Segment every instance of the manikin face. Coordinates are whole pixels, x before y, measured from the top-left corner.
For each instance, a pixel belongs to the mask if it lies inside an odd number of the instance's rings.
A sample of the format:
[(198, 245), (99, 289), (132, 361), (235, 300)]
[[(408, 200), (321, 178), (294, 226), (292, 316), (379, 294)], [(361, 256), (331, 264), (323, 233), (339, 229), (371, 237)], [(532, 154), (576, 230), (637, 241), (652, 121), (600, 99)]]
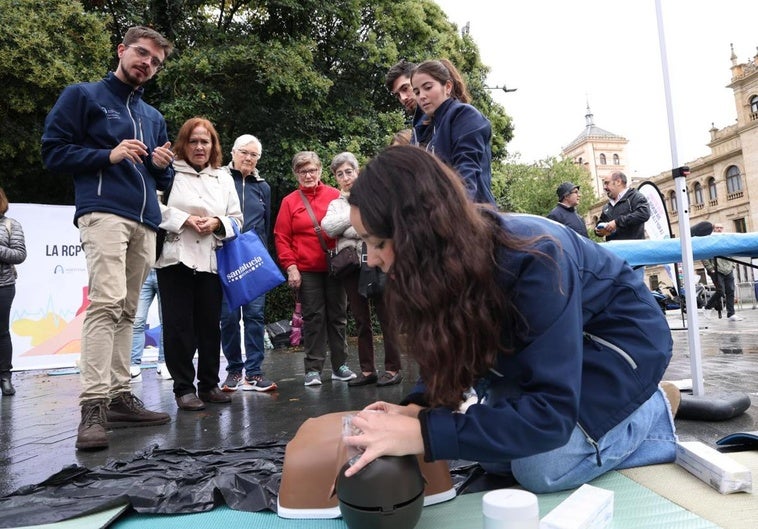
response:
[(232, 151), (233, 163), (234, 167), (245, 177), (254, 172), (261, 155), (260, 148), (256, 142), (252, 142), (233, 150)]
[(351, 206), (350, 211), (350, 222), (358, 234), (366, 244), (367, 252), (367, 265), (373, 267), (379, 267), (383, 272), (388, 273), (394, 263), (395, 257), (394, 247), (392, 239), (381, 239), (367, 233), (361, 219), (360, 211), (356, 206)]
[(205, 127), (200, 125), (194, 128), (187, 144), (185, 156), (188, 163), (197, 169), (201, 169), (208, 166), (212, 145), (212, 138), (210, 133)]
[(116, 76), (122, 81), (136, 88), (144, 84), (156, 74), (162, 66), (165, 56), (164, 50), (151, 39), (146, 38), (142, 38), (129, 45), (119, 44), (117, 50), (119, 60), (119, 64), (116, 70)]
[(392, 88), (392, 93), (398, 100), (408, 114), (413, 114), (417, 105), (415, 96), (411, 84), (410, 77), (404, 75), (397, 78), (394, 82)]
[(451, 96), (452, 84), (449, 80), (444, 85), (431, 76), (425, 73), (415, 73), (412, 80), (414, 94), (415, 94), (417, 103), (428, 117), (432, 117), (439, 106)]

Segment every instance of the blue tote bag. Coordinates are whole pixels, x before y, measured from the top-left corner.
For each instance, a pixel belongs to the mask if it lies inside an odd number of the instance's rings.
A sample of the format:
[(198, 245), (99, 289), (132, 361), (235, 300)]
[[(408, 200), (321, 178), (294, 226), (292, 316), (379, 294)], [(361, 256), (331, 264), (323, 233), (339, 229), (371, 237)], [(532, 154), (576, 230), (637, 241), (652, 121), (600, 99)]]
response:
[(241, 234), (235, 222), (232, 222), (236, 237), (232, 239), (224, 241), (223, 246), (216, 249), (217, 267), (224, 294), (232, 310), (250, 302), (282, 283), (285, 279), (255, 231), (251, 230)]

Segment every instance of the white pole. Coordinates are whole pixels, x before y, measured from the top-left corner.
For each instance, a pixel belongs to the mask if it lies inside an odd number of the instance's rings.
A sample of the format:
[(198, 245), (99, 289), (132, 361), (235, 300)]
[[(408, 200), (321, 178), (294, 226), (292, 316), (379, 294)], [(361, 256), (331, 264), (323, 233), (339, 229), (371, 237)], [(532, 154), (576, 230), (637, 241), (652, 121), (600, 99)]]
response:
[(677, 204), (679, 205), (679, 235), (681, 242), (685, 294), (687, 310), (687, 325), (693, 393), (696, 397), (704, 394), (701, 354), (697, 306), (695, 291), (694, 270), (689, 217), (689, 206), (686, 182), (686, 177), (689, 171), (678, 167), (677, 147), (673, 113), (667, 56), (660, 0), (655, 1), (663, 79), (669, 130), (669, 137)]

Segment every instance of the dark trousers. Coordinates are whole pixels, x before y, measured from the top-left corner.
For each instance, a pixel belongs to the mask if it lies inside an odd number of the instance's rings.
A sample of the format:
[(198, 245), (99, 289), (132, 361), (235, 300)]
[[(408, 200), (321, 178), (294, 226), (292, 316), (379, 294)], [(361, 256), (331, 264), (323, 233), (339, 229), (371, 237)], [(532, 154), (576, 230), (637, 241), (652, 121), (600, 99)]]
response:
[(341, 279), (346, 293), (351, 313), (355, 321), (358, 338), (358, 353), (361, 371), (367, 373), (376, 371), (374, 352), (374, 346), (370, 307), (373, 302), (384, 338), (384, 347), (385, 351), (384, 364), (385, 370), (397, 372), (401, 369), (400, 353), (392, 339), (392, 334), (389, 330), (390, 321), (381, 295), (370, 300), (359, 294), (358, 289), (360, 270)]
[(165, 361), (174, 381), (174, 394), (178, 397), (195, 392), (195, 373), (193, 358), (196, 350), (198, 354), (197, 380), (199, 392), (207, 392), (218, 386), (220, 362), (220, 319), (222, 291), (219, 279), (217, 274), (195, 271), (181, 264), (157, 269), (157, 274), (161, 305)]
[(716, 308), (720, 313), (721, 307), (721, 296), (724, 296), (724, 304), (726, 308), (727, 317), (732, 316), (735, 312), (734, 306), (735, 288), (734, 276), (733, 272), (725, 275), (717, 272), (711, 275), (717, 290), (710, 298), (705, 307), (707, 309)]
[(335, 370), (345, 363), (347, 358), (346, 331), (346, 297), (344, 289), (340, 281), (331, 277), (325, 272), (301, 272), (302, 281), (299, 292), (303, 315), (303, 343), (305, 351), (304, 366), (306, 373), (313, 371), (321, 373), (326, 357), (327, 347), (330, 354), (332, 369)]
[(0, 374), (7, 373), (12, 370), (12, 343), (9, 328), (9, 323), (11, 307), (15, 294), (15, 284), (0, 287)]

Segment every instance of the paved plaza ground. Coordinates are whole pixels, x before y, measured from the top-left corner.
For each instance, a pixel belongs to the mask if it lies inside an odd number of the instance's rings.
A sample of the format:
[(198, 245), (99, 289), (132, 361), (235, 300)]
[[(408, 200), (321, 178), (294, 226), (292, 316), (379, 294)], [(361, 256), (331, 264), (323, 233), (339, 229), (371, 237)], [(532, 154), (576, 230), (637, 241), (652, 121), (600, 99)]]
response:
[[(378, 399), (397, 402), (409, 390), (418, 373), (405, 359), (404, 380), (401, 385), (382, 388), (372, 386), (349, 388), (345, 383), (329, 380), (330, 372), (325, 370), (324, 383), (321, 387), (303, 387), (303, 352), (287, 349), (268, 351), (264, 366), (267, 375), (278, 383), (279, 389), (274, 393), (235, 392), (231, 405), (209, 405), (203, 412), (185, 412), (177, 410), (172, 393), (172, 383), (161, 379), (152, 368), (143, 368), (143, 382), (134, 385), (134, 392), (152, 409), (166, 411), (172, 415), (172, 423), (163, 426), (115, 430), (110, 433), (110, 449), (96, 452), (77, 452), (74, 447), (80, 416), (78, 402), (80, 387), (78, 374), (52, 375), (45, 371), (27, 371), (13, 374), (18, 394), (12, 397), (0, 397), (0, 495), (5, 495), (21, 486), (40, 482), (67, 465), (76, 464), (90, 468), (102, 465), (109, 459), (126, 460), (154, 444), (162, 448), (207, 449), (240, 447), (275, 440), (289, 440), (305, 419), (331, 412), (358, 409)], [(747, 394), (754, 404), (743, 414), (728, 421), (712, 422), (676, 419), (681, 440), (699, 440), (712, 445), (718, 439), (729, 433), (758, 430), (758, 310), (748, 304), (739, 309), (744, 321), (700, 320), (701, 353), (706, 397), (724, 392)], [(665, 378), (673, 380), (690, 378), (691, 354), (686, 330), (680, 330), (684, 323), (679, 312), (669, 311), (668, 316), (674, 340), (674, 356)], [(357, 369), (355, 343), (351, 342), (350, 366)], [(376, 357), (382, 359), (382, 350), (379, 346)]]

